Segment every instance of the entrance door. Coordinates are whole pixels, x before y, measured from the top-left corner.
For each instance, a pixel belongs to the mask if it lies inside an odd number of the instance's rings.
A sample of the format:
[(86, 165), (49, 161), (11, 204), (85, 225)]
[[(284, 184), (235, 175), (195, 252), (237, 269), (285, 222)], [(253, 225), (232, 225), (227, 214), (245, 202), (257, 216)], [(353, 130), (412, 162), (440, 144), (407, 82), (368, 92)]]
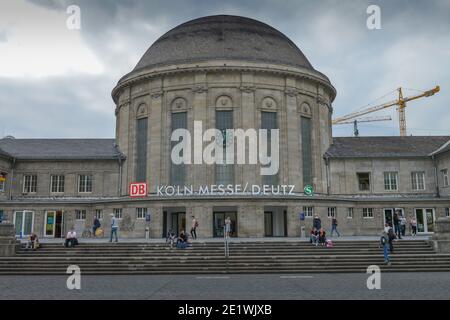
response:
[(230, 228), (230, 237), (237, 237), (237, 213), (235, 212), (214, 212), (213, 215), (213, 236), (216, 237), (224, 237), (224, 229), (225, 219), (229, 216), (231, 221)]
[(403, 208), (387, 208), (385, 209), (384, 210), (384, 221), (383, 228), (386, 223), (388, 223), (392, 228), (394, 225), (393, 221), (394, 219), (394, 212), (398, 212), (400, 215), (404, 216), (404, 212)]
[(22, 237), (29, 236), (33, 232), (34, 226), (34, 212), (30, 211), (18, 211), (14, 213), (14, 218), (15, 232), (16, 236)]
[(61, 211), (47, 211), (45, 217), (44, 237), (50, 237), (59, 238), (63, 237), (63, 212)]
[(273, 212), (269, 211), (265, 211), (264, 214), (265, 237), (272, 237), (273, 235)]
[(430, 233), (434, 232), (434, 228), (435, 216), (434, 209), (428, 208), (418, 208), (420, 209), (415, 209), (415, 214), (417, 222), (417, 232), (420, 233)]

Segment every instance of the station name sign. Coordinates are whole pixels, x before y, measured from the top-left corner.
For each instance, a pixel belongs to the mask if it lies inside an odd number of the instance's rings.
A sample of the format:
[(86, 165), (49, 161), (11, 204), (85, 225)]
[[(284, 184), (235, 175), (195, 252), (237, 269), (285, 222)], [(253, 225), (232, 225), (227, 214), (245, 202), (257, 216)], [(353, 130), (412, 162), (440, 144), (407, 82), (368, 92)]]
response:
[[(210, 195), (219, 196), (244, 195), (252, 195), (256, 196), (261, 195), (278, 195), (282, 196), (289, 195), (294, 195), (295, 185), (253, 185), (247, 184), (243, 185), (239, 184), (234, 185), (232, 184), (225, 185), (221, 184), (217, 185), (211, 185), (199, 186), (197, 190), (192, 185), (184, 186), (174, 186), (168, 185), (156, 187), (156, 196), (162, 197), (179, 196), (193, 196), (197, 195), (206, 196)], [(145, 183), (139, 183), (133, 184), (130, 185), (130, 197), (144, 197), (147, 195), (146, 191), (148, 189)]]

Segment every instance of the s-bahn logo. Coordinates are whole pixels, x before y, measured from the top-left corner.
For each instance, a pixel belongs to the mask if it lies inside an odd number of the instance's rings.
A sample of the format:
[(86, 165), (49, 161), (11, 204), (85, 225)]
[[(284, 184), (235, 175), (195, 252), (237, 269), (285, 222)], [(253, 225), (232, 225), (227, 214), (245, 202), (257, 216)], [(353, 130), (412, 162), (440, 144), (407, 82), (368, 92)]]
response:
[[(276, 175), (279, 170), (279, 129), (261, 129), (257, 130), (251, 128), (246, 130), (240, 129), (224, 129), (220, 130), (214, 128), (203, 131), (202, 121), (194, 121), (194, 125), (193, 138), (190, 131), (182, 128), (174, 130), (171, 136), (171, 140), (174, 144), (172, 148), (171, 155), (172, 163), (176, 165), (187, 164), (216, 164), (223, 165), (246, 164), (257, 165), (259, 160), (261, 175)], [(193, 145), (193, 157), (192, 154), (192, 143)]]
[(131, 183), (129, 189), (130, 198), (131, 197), (146, 197), (148, 192), (148, 188), (147, 183)]

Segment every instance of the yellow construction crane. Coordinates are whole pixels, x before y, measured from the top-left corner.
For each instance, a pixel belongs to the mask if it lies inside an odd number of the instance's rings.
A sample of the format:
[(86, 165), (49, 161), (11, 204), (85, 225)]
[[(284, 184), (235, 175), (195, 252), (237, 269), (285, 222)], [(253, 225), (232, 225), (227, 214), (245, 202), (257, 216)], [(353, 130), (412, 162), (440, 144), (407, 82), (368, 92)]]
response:
[(349, 120), (354, 119), (360, 116), (377, 111), (391, 107), (396, 105), (399, 114), (399, 118), (400, 136), (406, 136), (406, 119), (405, 114), (406, 102), (418, 99), (424, 97), (429, 97), (440, 91), (440, 87), (438, 85), (434, 88), (417, 95), (409, 97), (403, 97), (403, 93), (401, 87), (397, 89), (398, 93), (398, 99), (379, 105), (371, 107), (343, 116), (333, 119), (332, 124), (339, 124)]

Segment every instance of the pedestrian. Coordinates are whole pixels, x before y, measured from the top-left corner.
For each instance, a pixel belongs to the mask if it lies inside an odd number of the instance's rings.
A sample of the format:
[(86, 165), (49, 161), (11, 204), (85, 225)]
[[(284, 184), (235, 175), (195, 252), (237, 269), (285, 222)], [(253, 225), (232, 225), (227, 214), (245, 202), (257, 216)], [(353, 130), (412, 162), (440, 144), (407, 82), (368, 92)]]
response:
[(400, 224), (400, 220), (397, 210), (394, 214), (394, 231), (398, 238), (399, 239), (401, 239)]
[(184, 230), (181, 230), (179, 237), (178, 236), (176, 247), (179, 248), (186, 248), (188, 239), (187, 240), (187, 236)]
[(172, 247), (176, 239), (176, 237), (175, 232), (171, 229), (170, 229), (167, 234), (166, 237), (166, 243), (170, 242), (170, 246)]
[(393, 229), (392, 228), (389, 223), (386, 222), (385, 224), (384, 231), (386, 234), (389, 234), (389, 230)]
[(114, 214), (112, 213), (110, 214), (111, 220), (111, 230), (110, 241), (108, 242), (112, 242), (113, 238), (113, 235), (115, 235), (115, 242), (118, 242), (118, 237), (117, 233), (118, 229), (118, 223), (116, 218)]
[(319, 230), (323, 227), (321, 225), (321, 220), (317, 214), (316, 214), (313, 220), (313, 228), (317, 229), (315, 230)]
[(314, 228), (312, 228), (310, 234), (310, 243), (317, 246), (318, 242), (318, 233), (316, 229)]
[(29, 242), (27, 244), (27, 249), (29, 246), (32, 250), (36, 250), (39, 246), (39, 241), (38, 236), (34, 233), (32, 233), (29, 238)]
[(395, 233), (394, 232), (392, 228), (389, 229), (388, 237), (389, 249), (390, 253), (393, 253), (394, 251), (393, 240), (397, 238)]
[(93, 234), (95, 238), (96, 234), (97, 229), (101, 227), (101, 224), (98, 218), (96, 217), (94, 218), (93, 229)]
[(404, 238), (406, 231), (406, 227), (407, 221), (406, 219), (402, 214), (400, 218), (400, 223), (401, 233)]
[(321, 228), (319, 232), (319, 241), (318, 241), (323, 247), (326, 243), (326, 232), (324, 228)]
[(196, 230), (199, 225), (197, 219), (196, 220), (195, 216), (191, 216), (192, 219), (191, 230), (190, 232), (193, 239), (196, 239), (197, 237)]
[(410, 221), (411, 229), (412, 229), (411, 233), (412, 231), (412, 236), (416, 236), (417, 234), (417, 220), (413, 217)]
[(231, 221), (230, 217), (227, 217), (225, 220), (225, 237), (228, 238), (229, 238), (231, 230)]
[(71, 228), (71, 229), (67, 234), (65, 240), (65, 247), (73, 247), (76, 245), (78, 245), (77, 235), (74, 229), (75, 228)]
[(384, 260), (385, 263), (390, 264), (389, 249), (390, 251), (389, 244), (389, 239), (388, 235), (384, 230), (380, 239), (380, 243), (383, 248)]
[(335, 230), (338, 236), (339, 237), (340, 237), (340, 233), (338, 232), (337, 227), (338, 223), (336, 217), (333, 217), (332, 220), (332, 227), (330, 235), (332, 237), (333, 235), (333, 233)]

